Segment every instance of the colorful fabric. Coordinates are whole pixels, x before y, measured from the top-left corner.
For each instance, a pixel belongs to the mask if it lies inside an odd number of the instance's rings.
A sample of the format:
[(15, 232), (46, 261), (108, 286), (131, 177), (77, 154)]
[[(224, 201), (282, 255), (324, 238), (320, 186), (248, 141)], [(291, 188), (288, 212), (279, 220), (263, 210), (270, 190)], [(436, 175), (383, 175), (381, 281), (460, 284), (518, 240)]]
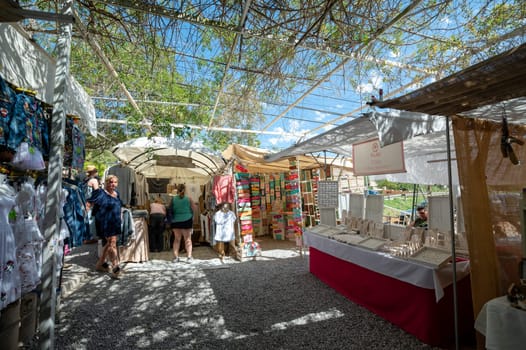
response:
[(217, 203), (233, 203), (235, 199), (235, 189), (233, 179), (231, 175), (218, 175), (213, 177), (213, 186), (212, 190), (215, 197)]

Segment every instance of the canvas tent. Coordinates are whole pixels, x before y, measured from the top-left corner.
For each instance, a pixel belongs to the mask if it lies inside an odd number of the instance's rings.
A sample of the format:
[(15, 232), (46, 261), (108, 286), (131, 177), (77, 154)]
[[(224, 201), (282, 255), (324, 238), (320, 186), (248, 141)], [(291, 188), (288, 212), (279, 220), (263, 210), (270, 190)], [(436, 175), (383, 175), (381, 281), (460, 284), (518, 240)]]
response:
[(122, 162), (147, 178), (169, 178), (184, 182), (191, 182), (199, 184), (204, 184), (209, 181), (211, 177), (221, 171), (225, 167), (226, 162), (222, 156), (216, 152), (212, 151), (201, 145), (192, 142), (187, 143), (172, 139), (160, 137), (142, 138), (133, 139), (119, 144), (113, 148), (112, 153)]
[[(268, 162), (265, 158), (272, 153), (269, 150), (236, 144), (231, 144), (221, 153), (225, 159), (234, 161), (240, 164), (244, 167), (251, 173), (268, 173), (289, 172), (289, 165), (288, 159), (278, 159)], [(329, 165), (350, 171), (352, 170), (352, 164), (350, 159), (344, 156), (340, 157), (330, 157), (326, 158), (322, 156), (306, 156), (298, 154), (299, 155), (291, 155), (299, 161), (300, 169), (307, 169), (322, 168)]]

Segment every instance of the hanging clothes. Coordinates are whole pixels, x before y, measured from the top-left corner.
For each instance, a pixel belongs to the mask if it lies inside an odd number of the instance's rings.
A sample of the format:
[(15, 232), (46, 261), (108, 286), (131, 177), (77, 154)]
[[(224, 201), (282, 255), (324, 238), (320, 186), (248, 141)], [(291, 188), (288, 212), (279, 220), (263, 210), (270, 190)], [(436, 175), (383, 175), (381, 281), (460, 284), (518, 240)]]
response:
[(132, 211), (126, 208), (121, 208), (121, 218), (122, 222), (121, 227), (121, 232), (118, 238), (117, 245), (120, 246), (127, 245), (135, 239), (135, 229), (133, 219)]
[(84, 240), (90, 239), (90, 235), (88, 231), (89, 223), (87, 213), (85, 209), (85, 202), (84, 193), (74, 180), (67, 179), (63, 179), (63, 188), (67, 190), (68, 194), (66, 202), (63, 208), (64, 212), (64, 217), (70, 232), (70, 242), (71, 247), (81, 246)]
[(216, 203), (234, 203), (235, 199), (235, 191), (234, 180), (232, 175), (215, 175), (213, 181), (213, 195), (214, 193)]
[(72, 151), (71, 168), (80, 171), (84, 170), (85, 154), (85, 137), (79, 126), (74, 122), (72, 129)]
[(15, 198), (16, 192), (11, 186), (5, 183), (1, 183), (0, 186), (0, 310), (2, 310), (7, 306), (21, 297), (21, 285), (19, 267), (16, 255), (16, 244), (13, 231), (9, 222), (9, 213), (15, 204)]
[(16, 99), (16, 95), (14, 91), (0, 75), (0, 162), (10, 162), (13, 158), (15, 149), (8, 146), (10, 123), (12, 118), (13, 110)]
[(222, 208), (221, 210), (217, 211), (214, 215), (215, 230), (214, 241), (227, 242), (232, 241), (235, 237), (235, 229), (234, 224), (237, 218), (233, 211), (226, 209)]
[(144, 206), (147, 204), (148, 200), (149, 188), (148, 184), (147, 179), (143, 174), (136, 173), (136, 183), (135, 181), (136, 187), (136, 199), (135, 204), (138, 206)]
[(40, 284), (42, 260), (42, 252), (44, 239), (38, 226), (35, 219), (36, 209), (36, 192), (34, 188), (34, 180), (28, 177), (20, 186), (16, 198), (16, 220), (12, 227), (14, 233), (17, 250), (17, 260), (19, 267), (21, 282), (21, 293), (24, 294), (33, 290)]
[(136, 204), (131, 200), (134, 199), (135, 187), (136, 178), (135, 177), (135, 171), (131, 168), (124, 165), (121, 164), (110, 167), (107, 171), (107, 175), (113, 175), (117, 176), (118, 180), (117, 191), (119, 195), (121, 201), (124, 206), (130, 206)]

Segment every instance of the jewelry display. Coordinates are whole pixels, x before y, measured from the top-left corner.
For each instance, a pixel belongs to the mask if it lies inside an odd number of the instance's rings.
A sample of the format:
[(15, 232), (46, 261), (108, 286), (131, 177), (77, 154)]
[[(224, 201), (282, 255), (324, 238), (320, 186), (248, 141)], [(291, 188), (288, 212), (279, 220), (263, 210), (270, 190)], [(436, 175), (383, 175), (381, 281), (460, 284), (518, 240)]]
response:
[(357, 234), (347, 233), (343, 233), (332, 237), (334, 238), (334, 239), (340, 242), (353, 245), (357, 245), (360, 242), (364, 240), (364, 237)]
[(422, 263), (430, 265), (436, 268), (439, 268), (447, 264), (451, 259), (451, 252), (441, 249), (424, 246), (418, 250), (410, 256), (409, 255), (408, 259), (416, 261)]
[(378, 250), (384, 246), (387, 242), (387, 240), (385, 239), (372, 237), (368, 237), (359, 242), (358, 245), (359, 246), (369, 249), (374, 250)]

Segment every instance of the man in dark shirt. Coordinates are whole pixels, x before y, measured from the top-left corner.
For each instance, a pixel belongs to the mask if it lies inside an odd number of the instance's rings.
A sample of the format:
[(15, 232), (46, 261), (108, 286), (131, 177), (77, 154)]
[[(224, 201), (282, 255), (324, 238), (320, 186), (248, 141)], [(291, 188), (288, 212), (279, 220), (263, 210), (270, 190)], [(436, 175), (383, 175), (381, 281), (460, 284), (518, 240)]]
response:
[(422, 205), (421, 205), (417, 207), (417, 217), (411, 225), (411, 227), (420, 227), (427, 228), (428, 224), (427, 222), (428, 220), (428, 216), (426, 207)]

